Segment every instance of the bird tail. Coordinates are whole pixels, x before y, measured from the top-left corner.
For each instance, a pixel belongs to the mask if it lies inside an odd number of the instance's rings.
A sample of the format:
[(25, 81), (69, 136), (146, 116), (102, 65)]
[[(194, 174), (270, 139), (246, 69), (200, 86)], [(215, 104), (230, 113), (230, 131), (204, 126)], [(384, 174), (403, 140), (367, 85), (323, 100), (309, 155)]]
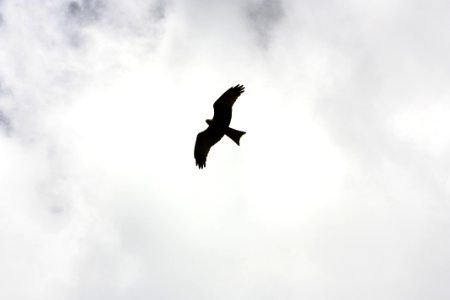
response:
[(246, 132), (241, 131), (233, 129), (229, 127), (226, 131), (225, 134), (226, 135), (238, 145), (240, 145), (240, 139)]

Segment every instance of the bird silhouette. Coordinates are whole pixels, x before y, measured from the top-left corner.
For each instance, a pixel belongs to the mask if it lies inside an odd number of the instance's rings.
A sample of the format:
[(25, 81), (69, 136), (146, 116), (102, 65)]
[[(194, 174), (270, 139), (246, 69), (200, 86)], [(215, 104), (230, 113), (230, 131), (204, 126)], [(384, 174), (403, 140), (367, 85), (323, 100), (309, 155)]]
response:
[(196, 161), (196, 165), (202, 170), (206, 165), (207, 156), (212, 146), (221, 140), (224, 135), (228, 136), (231, 139), (238, 145), (240, 144), (240, 138), (246, 133), (229, 127), (232, 116), (232, 107), (236, 100), (244, 91), (244, 86), (239, 84), (230, 88), (219, 97), (214, 104), (214, 115), (212, 120), (210, 119), (205, 121), (209, 125), (207, 129), (198, 134), (195, 142), (194, 155)]

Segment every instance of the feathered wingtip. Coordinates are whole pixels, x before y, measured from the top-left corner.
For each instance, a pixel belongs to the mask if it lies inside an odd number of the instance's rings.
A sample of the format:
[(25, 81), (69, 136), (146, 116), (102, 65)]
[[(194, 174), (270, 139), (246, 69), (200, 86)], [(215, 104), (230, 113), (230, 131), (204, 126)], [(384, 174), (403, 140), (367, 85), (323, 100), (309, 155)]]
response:
[(239, 84), (234, 87), (232, 88), (234, 89), (240, 94), (241, 94), (245, 91), (245, 87), (241, 84)]
[(197, 165), (199, 169), (203, 169), (206, 165), (206, 162), (202, 162), (196, 161), (196, 167)]

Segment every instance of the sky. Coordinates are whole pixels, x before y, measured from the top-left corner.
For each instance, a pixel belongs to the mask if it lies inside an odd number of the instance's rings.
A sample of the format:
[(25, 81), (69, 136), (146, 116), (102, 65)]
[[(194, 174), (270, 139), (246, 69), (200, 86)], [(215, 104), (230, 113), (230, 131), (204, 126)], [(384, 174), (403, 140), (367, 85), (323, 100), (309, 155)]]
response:
[[(288, 299), (329, 300), (333, 299), (444, 300), (450, 299), (450, 118), (450, 36), (449, 1), (437, 0), (341, 0), (207, 0), (60, 0), (0, 0), (0, 298), (9, 300), (236, 299)], [(229, 87), (242, 83), (246, 90), (234, 105), (232, 127), (246, 132), (239, 147), (226, 138), (212, 148), (204, 170), (196, 168), (193, 153), (196, 134), (207, 127), (205, 120), (213, 116), (212, 103)]]

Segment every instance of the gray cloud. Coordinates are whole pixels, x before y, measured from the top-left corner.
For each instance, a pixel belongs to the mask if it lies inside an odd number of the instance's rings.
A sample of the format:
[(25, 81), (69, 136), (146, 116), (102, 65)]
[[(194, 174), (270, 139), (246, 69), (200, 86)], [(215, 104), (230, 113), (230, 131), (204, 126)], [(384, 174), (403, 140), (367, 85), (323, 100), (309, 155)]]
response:
[(12, 130), (11, 129), (11, 126), (10, 122), (3, 112), (1, 110), (0, 112), (0, 126), (3, 130), (8, 131)]
[(101, 14), (102, 10), (105, 10), (105, 5), (106, 5), (103, 1), (91, 0), (84, 0), (80, 2), (72, 1), (67, 4), (67, 12), (69, 18), (73, 18), (77, 21), (83, 24), (91, 23), (99, 19)]
[(9, 94), (7, 90), (3, 85), (1, 79), (0, 81), (0, 127), (3, 131), (5, 133), (9, 133), (12, 129), (11, 121), (9, 119), (7, 115), (4, 111), (7, 107), (8, 106), (6, 98), (9, 98)]
[(248, 7), (248, 16), (253, 28), (257, 35), (257, 39), (264, 49), (268, 46), (270, 42), (271, 36), (277, 24), (281, 21), (284, 14), (282, 2), (278, 0), (264, 0), (259, 2), (251, 3)]
[(2, 12), (2, 2), (4, 1), (0, 1), (0, 27), (3, 26), (4, 22), (4, 20)]

